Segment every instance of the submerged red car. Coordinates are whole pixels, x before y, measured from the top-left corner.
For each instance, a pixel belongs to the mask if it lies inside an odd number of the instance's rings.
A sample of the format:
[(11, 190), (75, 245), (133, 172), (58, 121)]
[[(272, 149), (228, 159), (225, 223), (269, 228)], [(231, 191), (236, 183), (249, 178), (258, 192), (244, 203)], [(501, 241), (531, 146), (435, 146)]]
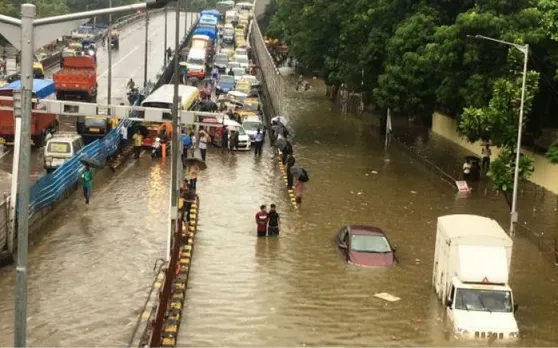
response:
[(359, 225), (350, 225), (342, 228), (337, 234), (336, 239), (336, 243), (348, 262), (356, 265), (368, 267), (377, 267), (390, 266), (398, 263), (395, 254), (396, 248), (391, 246), (385, 233), (378, 227)]

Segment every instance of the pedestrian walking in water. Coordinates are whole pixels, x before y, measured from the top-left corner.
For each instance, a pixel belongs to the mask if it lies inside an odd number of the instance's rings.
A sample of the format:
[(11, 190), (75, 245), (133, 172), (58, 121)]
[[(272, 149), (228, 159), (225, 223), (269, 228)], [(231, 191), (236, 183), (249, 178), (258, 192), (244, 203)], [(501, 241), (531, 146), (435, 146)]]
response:
[(490, 165), (490, 161), (491, 153), (490, 144), (488, 143), (484, 143), (481, 149), (482, 165), (482, 169), (485, 173), (488, 172)]
[(199, 143), (199, 147), (202, 159), (204, 162), (206, 159), (207, 145), (210, 141), (210, 139), (208, 135), (205, 131), (201, 130), (200, 133)]
[(297, 203), (300, 204), (302, 203), (302, 200), (304, 188), (304, 184), (309, 181), (309, 177), (308, 174), (305, 169), (299, 167), (295, 165), (293, 165), (289, 170), (294, 180), (295, 179), (296, 179), (295, 188), (294, 188), (296, 200)]
[(190, 213), (193, 202), (194, 204), (196, 199), (195, 192), (189, 188), (187, 180), (184, 180), (182, 190), (183, 205), (182, 214), (182, 221), (186, 221), (189, 222), (190, 220)]
[(140, 131), (141, 130), (137, 130), (136, 135), (135, 133), (133, 137), (134, 143), (134, 149), (135, 159), (139, 159), (140, 156), (143, 139), (143, 137)]
[(122, 124), (120, 131), (121, 138), (120, 147), (120, 151), (124, 150), (127, 146), (128, 142), (128, 127), (124, 124)]
[(293, 176), (291, 172), (291, 168), (294, 166), (296, 161), (294, 156), (291, 155), (287, 160), (286, 170), (287, 174), (287, 187), (288, 189), (292, 189), (294, 184)]
[(190, 190), (196, 191), (197, 187), (197, 180), (200, 169), (198, 165), (197, 164), (193, 164), (193, 165), (189, 167), (188, 173), (189, 181), (189, 186)]
[(255, 136), (254, 145), (255, 156), (261, 156), (262, 154), (262, 150), (264, 138), (264, 133), (258, 128)]
[(238, 133), (235, 129), (231, 129), (230, 132), (229, 148), (231, 152), (237, 149), (238, 147)]
[(260, 207), (260, 211), (256, 213), (255, 218), (255, 219), (257, 226), (257, 236), (260, 237), (264, 237), (266, 236), (268, 221), (268, 213), (266, 207), (266, 205), (261, 205)]
[(227, 127), (223, 127), (222, 129), (221, 146), (223, 151), (227, 151), (228, 150), (229, 134)]
[(272, 237), (273, 236), (278, 236), (280, 231), (280, 216), (277, 212), (275, 203), (270, 205), (270, 210), (268, 214), (268, 226), (267, 228), (268, 236)]
[(90, 170), (89, 164), (85, 164), (85, 168), (81, 174), (82, 184), (83, 190), (83, 194), (86, 201), (86, 204), (89, 204), (90, 199), (91, 195), (92, 181), (92, 174)]
[(184, 130), (182, 135), (181, 136), (181, 140), (183, 148), (183, 155), (182, 153), (183, 164), (186, 162), (184, 162), (187, 158), (188, 160), (188, 151), (189, 153), (191, 146), (192, 148), (192, 140), (190, 136), (188, 135), (186, 130)]

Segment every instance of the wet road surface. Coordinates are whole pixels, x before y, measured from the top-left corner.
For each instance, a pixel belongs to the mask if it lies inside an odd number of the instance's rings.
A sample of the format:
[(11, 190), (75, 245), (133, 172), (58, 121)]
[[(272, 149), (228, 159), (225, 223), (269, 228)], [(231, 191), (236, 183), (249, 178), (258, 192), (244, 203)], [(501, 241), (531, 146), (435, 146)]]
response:
[[(179, 341), (180, 346), (250, 345), (256, 346), (332, 345), (349, 346), (414, 345), (458, 346), (476, 344), (452, 340), (444, 323), (444, 314), (431, 288), (436, 218), (441, 215), (460, 213), (485, 214), (497, 218), (505, 227), (508, 215), (505, 204), (492, 198), (477, 197), (457, 199), (455, 190), (422, 164), (396, 146), (389, 148), (389, 162), (384, 161), (383, 144), (377, 129), (364, 121), (342, 116), (330, 106), (319, 85), (314, 92), (293, 93), (285, 101), (286, 113), (295, 132), (294, 140), (296, 160), (311, 174), (302, 208), (296, 213), (291, 207), (277, 167), (267, 146), (261, 160), (247, 154), (223, 155), (213, 150), (208, 156), (208, 168), (199, 178), (200, 204), (200, 221)], [(555, 294), (558, 289), (556, 269), (526, 240), (516, 236), (512, 264), (511, 284), (520, 309), (516, 315), (523, 337), (516, 345), (543, 346), (555, 345), (558, 340), (555, 316), (558, 306)], [(346, 265), (333, 243), (334, 235), (343, 224), (370, 224), (382, 227), (398, 248), (399, 266), (387, 269), (367, 269)], [(260, 204), (276, 203), (284, 225), (279, 238), (258, 239), (255, 235), (254, 216)], [(381, 292), (387, 292), (402, 298), (399, 302), (389, 303), (372, 296)]]
[[(112, 50), (112, 104), (119, 104), (123, 102), (127, 104), (126, 86), (129, 79), (133, 79), (138, 87), (143, 85), (144, 69), (145, 26), (142, 20), (123, 28), (120, 32), (120, 50)], [(157, 14), (150, 18), (147, 80), (155, 81), (157, 74), (161, 71), (164, 61), (164, 14)], [(107, 103), (108, 66), (108, 52), (99, 43), (97, 64), (98, 84), (98, 103)], [(13, 149), (0, 146), (0, 192), (5, 192), (9, 194), (11, 182), (11, 176), (13, 161)], [(31, 160), (31, 182), (35, 181), (45, 174), (43, 166), (43, 149), (32, 149)], [(174, 47), (175, 29), (175, 13), (169, 13), (168, 18), (167, 44)], [(75, 117), (61, 117), (61, 132), (71, 131), (75, 133)], [(180, 28), (181, 33), (185, 32), (184, 19), (188, 20), (187, 26), (190, 27), (193, 13), (181, 13)]]
[[(79, 190), (50, 214), (39, 232), (32, 234), (29, 255), (28, 344), (38, 346), (120, 346), (127, 345), (145, 300), (154, 275), (152, 271), (155, 260), (162, 257), (165, 251), (168, 217), (170, 170), (170, 157), (164, 161), (151, 159), (145, 152), (139, 161), (131, 160), (114, 174), (106, 169), (94, 179), (91, 205), (86, 206)], [(0, 347), (13, 345), (13, 333), (15, 269), (13, 265), (0, 269)], [(129, 55), (126, 61), (116, 67), (115, 74), (129, 78), (130, 74), (137, 74), (136, 81), (141, 81), (143, 70), (136, 68), (144, 63), (140, 52), (139, 56)], [(159, 16), (151, 19), (158, 27), (151, 32), (153, 42), (160, 42), (162, 52), (163, 17)], [(151, 58), (151, 76), (155, 75), (162, 63), (162, 53), (159, 59)], [(129, 38), (121, 36), (122, 48), (115, 56), (117, 60), (125, 55), (125, 44)], [(143, 42), (143, 30), (137, 28), (131, 38)], [(169, 16), (169, 43), (174, 37), (174, 30)], [(10, 154), (1, 160), (11, 164)], [(32, 165), (43, 164), (38, 160)], [(125, 29), (122, 35), (128, 35)], [(113, 88), (113, 95), (118, 91)]]

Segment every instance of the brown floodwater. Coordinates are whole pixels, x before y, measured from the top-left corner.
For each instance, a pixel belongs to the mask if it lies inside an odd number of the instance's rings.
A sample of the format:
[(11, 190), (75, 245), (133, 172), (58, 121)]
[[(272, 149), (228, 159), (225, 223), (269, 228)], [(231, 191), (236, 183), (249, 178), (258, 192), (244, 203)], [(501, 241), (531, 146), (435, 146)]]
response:
[[(258, 346), (337, 345), (349, 346), (412, 345), (460, 346), (485, 343), (457, 341), (449, 333), (443, 311), (431, 289), (436, 217), (447, 214), (470, 213), (492, 216), (506, 226), (508, 214), (504, 199), (480, 194), (464, 199), (456, 197), (456, 189), (396, 145), (390, 147), (387, 162), (382, 139), (370, 122), (343, 115), (328, 102), (320, 85), (316, 83), (313, 92), (290, 92), (284, 101), (286, 114), (294, 131), (295, 157), (310, 175), (302, 208), (296, 212), (291, 207), (276, 164), (267, 146), (261, 159), (255, 159), (252, 154), (222, 155), (213, 151), (208, 158), (209, 167), (198, 182), (201, 199), (200, 221), (179, 341), (180, 346), (249, 345)], [(555, 314), (558, 309), (556, 297), (558, 275), (555, 267), (527, 240), (516, 236), (512, 264), (511, 284), (520, 307), (516, 316), (522, 335), (521, 341), (509, 345), (549, 346), (558, 344)], [(385, 269), (369, 269), (348, 265), (342, 260), (333, 242), (334, 234), (344, 224), (370, 224), (382, 227), (398, 248), (399, 266)], [(254, 216), (260, 204), (277, 203), (284, 225), (279, 238), (259, 239), (255, 236)], [(372, 295), (385, 291), (402, 299), (390, 304)]]

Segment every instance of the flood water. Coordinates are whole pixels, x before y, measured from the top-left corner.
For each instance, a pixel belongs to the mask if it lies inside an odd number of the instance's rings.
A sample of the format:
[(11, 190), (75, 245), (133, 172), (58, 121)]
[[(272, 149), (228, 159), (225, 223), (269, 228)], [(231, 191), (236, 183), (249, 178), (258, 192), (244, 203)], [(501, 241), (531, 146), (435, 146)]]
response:
[[(203, 172), (198, 184), (201, 199), (199, 232), (196, 236), (195, 249), (179, 343), (183, 346), (243, 345), (264, 346), (320, 345), (361, 346), (396, 345), (470, 346), (476, 342), (460, 342), (450, 337), (444, 321), (444, 313), (431, 288), (436, 218), (441, 215), (460, 213), (486, 214), (499, 219), (504, 227), (508, 216), (504, 202), (493, 197), (456, 198), (455, 189), (395, 145), (389, 149), (389, 162), (384, 161), (383, 140), (367, 121), (343, 116), (329, 104), (320, 85), (312, 92), (293, 92), (285, 99), (286, 113), (294, 130), (295, 158), (310, 173), (310, 181), (306, 186), (303, 207), (297, 212), (291, 207), (276, 164), (267, 146), (261, 159), (255, 159), (253, 154), (222, 155), (214, 151), (208, 155), (208, 170)], [(512, 265), (511, 284), (520, 309), (516, 315), (523, 338), (513, 345), (549, 346), (558, 343), (555, 314), (558, 309), (556, 297), (558, 272), (529, 241), (516, 237)], [(332, 239), (343, 224), (373, 224), (384, 229), (398, 249), (399, 265), (386, 269), (368, 269), (347, 265), (341, 258)], [(284, 225), (279, 238), (259, 239), (255, 236), (254, 216), (260, 204), (276, 203)], [(391, 304), (372, 296), (385, 291), (402, 299)]]

